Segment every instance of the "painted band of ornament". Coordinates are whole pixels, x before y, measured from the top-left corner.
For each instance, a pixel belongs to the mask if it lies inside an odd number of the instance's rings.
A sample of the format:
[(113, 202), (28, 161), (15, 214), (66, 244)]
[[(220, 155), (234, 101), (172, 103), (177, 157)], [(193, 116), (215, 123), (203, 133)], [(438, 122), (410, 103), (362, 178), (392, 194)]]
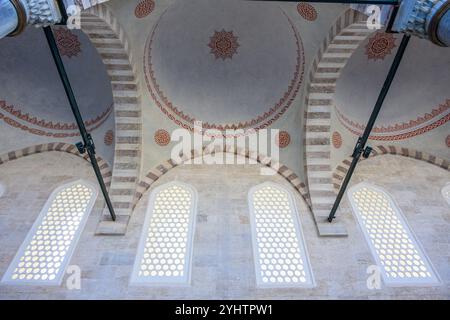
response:
[[(382, 136), (372, 135), (368, 138), (371, 140), (386, 141), (395, 141), (402, 140), (414, 137), (425, 133), (435, 129), (447, 123), (450, 119), (450, 114), (447, 114), (442, 118), (424, 127), (414, 130), (410, 132), (393, 135), (384, 135)], [(362, 133), (361, 131), (357, 131), (353, 129), (339, 119), (340, 121), (347, 130), (356, 135), (361, 135)]]
[[(250, 128), (257, 130), (267, 128), (282, 116), (292, 104), (298, 94), (304, 75), (304, 53), (302, 41), (294, 24), (284, 11), (280, 10), (287, 19), (293, 32), (297, 48), (297, 52), (296, 65), (294, 75), (285, 93), (278, 103), (263, 114), (254, 119), (236, 124), (218, 124), (203, 122), (202, 125), (204, 129), (216, 129), (221, 131), (230, 130), (236, 130)], [(158, 84), (151, 60), (152, 58), (152, 48), (154, 37), (160, 22), (165, 13), (165, 11), (159, 19), (154, 28), (147, 42), (144, 57), (144, 71), (146, 83), (153, 100), (162, 112), (177, 125), (188, 130), (193, 131), (194, 123), (196, 119), (180, 110), (180, 107), (174, 106), (170, 100), (166, 96)]]
[[(14, 106), (6, 104), (6, 101), (0, 99), (0, 109), (21, 120), (42, 128), (54, 130), (78, 130), (78, 127), (76, 123), (59, 123), (61, 122), (53, 123), (52, 121), (48, 121), (48, 122), (43, 119), (39, 119), (36, 117), (32, 116), (28, 113), (22, 113), (22, 111), (15, 109)], [(101, 122), (102, 123), (107, 119), (112, 112), (113, 108), (113, 104), (111, 104), (102, 114), (93, 119), (85, 121), (85, 124), (87, 127), (91, 127)]]
[[(78, 128), (75, 123), (59, 123), (53, 124), (53, 122), (47, 122), (44, 120), (40, 120), (35, 117), (30, 117), (29, 113), (24, 114), (10, 106), (6, 105), (5, 101), (0, 101), (0, 109), (1, 109), (7, 112), (11, 115), (29, 123), (45, 129), (70, 131), (74, 130), (76, 132), (65, 133), (67, 132), (51, 132), (36, 128), (30, 127), (15, 120), (0, 112), (0, 120), (3, 120), (7, 124), (15, 128), (17, 128), (35, 135), (57, 138), (62, 138), (75, 137), (79, 136)], [(100, 115), (96, 118), (85, 122), (86, 126), (89, 131), (93, 131), (100, 127), (109, 117), (113, 110), (113, 105), (112, 105)]]
[[(432, 120), (444, 114), (446, 115), (440, 120), (448, 118), (450, 111), (450, 99), (446, 99), (444, 103), (440, 105), (429, 113), (427, 113), (423, 116), (419, 117), (415, 120), (411, 120), (400, 124), (388, 125), (389, 126), (374, 127), (372, 132), (376, 135), (380, 135), (392, 133), (399, 132), (396, 136), (404, 135), (408, 135), (409, 132), (400, 133), (402, 131), (413, 129), (426, 124), (433, 125)], [(359, 134), (365, 129), (365, 125), (356, 122), (348, 118), (341, 112), (337, 106), (335, 108), (338, 118), (343, 125), (348, 129), (353, 132), (360, 132), (355, 134)]]

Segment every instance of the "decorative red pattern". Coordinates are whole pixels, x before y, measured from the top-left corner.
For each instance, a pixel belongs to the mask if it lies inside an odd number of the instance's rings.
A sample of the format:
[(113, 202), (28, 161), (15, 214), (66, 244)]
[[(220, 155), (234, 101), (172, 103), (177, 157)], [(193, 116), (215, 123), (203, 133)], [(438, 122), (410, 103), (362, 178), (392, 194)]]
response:
[(233, 31), (225, 31), (224, 29), (221, 31), (215, 31), (214, 35), (210, 38), (210, 42), (208, 45), (211, 49), (210, 53), (214, 54), (215, 58), (218, 59), (226, 60), (227, 58), (232, 59), (233, 55), (237, 53), (237, 50), (239, 46), (238, 37), (233, 34)]
[(317, 15), (317, 10), (311, 5), (307, 3), (299, 3), (297, 6), (297, 10), (300, 15), (306, 20), (310, 21), (314, 21), (317, 19), (318, 13)]
[[(304, 53), (302, 41), (291, 19), (283, 12), (291, 26), (297, 45), (297, 62), (294, 76), (286, 92), (277, 104), (262, 115), (254, 119), (236, 124), (225, 124), (225, 125), (203, 122), (203, 129), (216, 129), (222, 131), (229, 129), (234, 130), (250, 128), (257, 130), (263, 129), (268, 127), (281, 117), (292, 104), (298, 93), (303, 80), (304, 72)], [(171, 120), (180, 127), (193, 131), (194, 118), (186, 114), (177, 107), (172, 104), (164, 94), (157, 82), (155, 77), (155, 73), (152, 68), (152, 47), (154, 36), (160, 22), (157, 22), (146, 44), (146, 53), (144, 56), (144, 72), (146, 83), (153, 100), (163, 113)], [(163, 101), (164, 105), (159, 101), (158, 96)]]
[(68, 29), (64, 28), (58, 28), (54, 29), (54, 33), (57, 46), (61, 55), (70, 58), (78, 56), (79, 53), (81, 53), (81, 44), (78, 38), (78, 36), (73, 33)]
[(384, 58), (392, 52), (392, 49), (396, 47), (395, 40), (396, 40), (392, 34), (388, 33), (381, 32), (377, 32), (374, 36), (370, 37), (367, 45), (365, 46), (366, 50), (366, 54), (369, 60), (377, 60), (379, 59), (384, 60)]
[[(74, 123), (64, 123), (58, 122), (54, 123), (51, 121), (47, 121), (43, 119), (40, 119), (27, 113), (22, 113), (22, 111), (15, 109), (15, 107), (11, 105), (7, 105), (5, 100), (0, 100), (0, 107), (3, 111), (7, 112), (11, 115), (16, 117), (21, 120), (25, 121), (33, 125), (41, 127), (46, 129), (57, 130), (78, 130), (78, 126)], [(89, 127), (93, 126), (100, 122), (104, 122), (112, 112), (113, 105), (111, 105), (100, 115), (93, 119), (85, 121), (85, 126)]]
[(160, 129), (156, 131), (154, 137), (156, 143), (160, 146), (166, 146), (170, 143), (171, 139), (169, 132), (163, 129)]
[(114, 134), (113, 130), (109, 130), (105, 133), (104, 140), (105, 145), (109, 146), (113, 144), (114, 138)]
[[(17, 128), (39, 136), (43, 136), (57, 138), (61, 138), (76, 137), (81, 135), (77, 132), (69, 133), (59, 133), (49, 132), (42, 130), (34, 128), (31, 128), (18, 122), (15, 120), (8, 117), (2, 113), (0, 111), (0, 120), (2, 120), (7, 124), (15, 128)], [(89, 128), (89, 131), (93, 131), (102, 125), (103, 122), (102, 122), (91, 128)]]
[(155, 2), (152, 0), (143, 0), (136, 6), (135, 11), (135, 16), (138, 18), (143, 18), (147, 16), (151, 13), (152, 13), (155, 7)]
[[(371, 136), (368, 138), (372, 140), (385, 141), (393, 141), (407, 139), (412, 137), (417, 136), (432, 130), (445, 124), (450, 120), (450, 114), (447, 114), (442, 118), (431, 124), (426, 126), (407, 133), (400, 134), (396, 135), (384, 136)], [(356, 135), (361, 135), (361, 132), (354, 130), (341, 121), (342, 124), (351, 132)]]
[(275, 142), (278, 146), (280, 148), (285, 148), (290, 144), (291, 140), (290, 134), (286, 131), (281, 131), (276, 135), (275, 140)]
[[(377, 134), (389, 133), (397, 131), (401, 131), (411, 129), (421, 125), (439, 116), (450, 109), (450, 99), (446, 99), (444, 103), (433, 109), (431, 112), (419, 117), (415, 120), (412, 120), (398, 124), (390, 125), (388, 126), (374, 127), (372, 131)], [(336, 107), (337, 114), (339, 119), (348, 126), (352, 127), (356, 130), (364, 131), (365, 125), (355, 122), (346, 117), (340, 110)]]
[(343, 141), (342, 142), (342, 137), (340, 133), (335, 131), (332, 136), (332, 142), (333, 146), (337, 149), (341, 148)]

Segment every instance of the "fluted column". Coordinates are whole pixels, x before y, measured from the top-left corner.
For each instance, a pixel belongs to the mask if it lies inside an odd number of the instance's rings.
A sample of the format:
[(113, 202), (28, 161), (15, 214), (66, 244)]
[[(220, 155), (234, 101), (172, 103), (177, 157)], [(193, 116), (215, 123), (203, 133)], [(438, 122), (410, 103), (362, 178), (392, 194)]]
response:
[(441, 46), (450, 46), (450, 0), (421, 0), (411, 1), (403, 0), (396, 18), (394, 25), (392, 29), (399, 32), (408, 33), (431, 40), (434, 43)]

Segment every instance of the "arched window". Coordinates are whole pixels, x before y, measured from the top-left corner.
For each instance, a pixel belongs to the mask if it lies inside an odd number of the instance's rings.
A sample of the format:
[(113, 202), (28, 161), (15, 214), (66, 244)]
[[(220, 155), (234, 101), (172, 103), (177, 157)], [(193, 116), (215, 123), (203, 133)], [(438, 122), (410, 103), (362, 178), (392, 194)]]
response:
[(76, 247), (79, 238), (97, 197), (97, 189), (89, 183), (82, 181), (75, 181), (57, 188), (50, 196), (17, 253), (2, 280), (3, 283), (15, 285), (25, 284), (30, 285), (60, 285), (62, 281), (66, 268)]
[(314, 287), (314, 280), (297, 210), (292, 194), (282, 187), (272, 183), (264, 183), (251, 189), (249, 193), (249, 205), (255, 268), (257, 285), (261, 287)]
[(442, 191), (442, 195), (449, 205), (450, 205), (450, 183), (448, 183), (442, 188), (441, 193)]
[(349, 189), (348, 194), (353, 210), (368, 244), (386, 285), (396, 286), (413, 285), (431, 285), (440, 282), (433, 268), (421, 246), (414, 236), (401, 211), (391, 196), (381, 189), (366, 183), (361, 183)]
[(157, 188), (152, 192), (149, 203), (131, 279), (131, 284), (148, 284), (152, 285), (169, 284), (189, 284), (191, 276), (191, 259), (193, 247), (193, 238), (195, 223), (197, 193), (193, 187), (179, 182), (172, 182)]

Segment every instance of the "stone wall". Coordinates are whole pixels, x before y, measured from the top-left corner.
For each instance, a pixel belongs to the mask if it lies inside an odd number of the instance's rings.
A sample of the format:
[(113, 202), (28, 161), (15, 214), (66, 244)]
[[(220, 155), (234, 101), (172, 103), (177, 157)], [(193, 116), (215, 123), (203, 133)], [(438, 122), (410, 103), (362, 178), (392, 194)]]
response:
[[(155, 182), (137, 205), (125, 236), (95, 236), (95, 228), (100, 215), (101, 199), (90, 217), (71, 262), (82, 269), (82, 289), (78, 291), (67, 291), (64, 286), (54, 288), (0, 287), (0, 299), (20, 298), (25, 299), (108, 299), (115, 298), (160, 299), (221, 299), (225, 298), (258, 299), (358, 298), (362, 299), (395, 298), (450, 298), (450, 238), (450, 209), (440, 193), (440, 188), (450, 181), (450, 173), (432, 165), (412, 159), (388, 155), (365, 160), (358, 168), (353, 183), (364, 180), (385, 188), (396, 200), (443, 281), (443, 285), (438, 287), (410, 288), (383, 288), (377, 292), (366, 288), (366, 268), (374, 263), (367, 245), (349, 209), (346, 198), (337, 218), (346, 225), (349, 236), (344, 238), (329, 238), (319, 237), (311, 214), (294, 188), (281, 176), (260, 176), (260, 165), (233, 166), (183, 165), (172, 169)], [(189, 287), (130, 287), (129, 282), (151, 189), (174, 180), (190, 184), (198, 190), (198, 209), (193, 251), (192, 282)], [(296, 200), (317, 286), (312, 289), (256, 289), (247, 198), (249, 188), (265, 181), (273, 181), (292, 191)], [(0, 200), (0, 274), (4, 273), (46, 200), (55, 187), (74, 177), (95, 181), (89, 163), (68, 154), (48, 152), (12, 161), (0, 166), (0, 183), (6, 185), (6, 193)]]

